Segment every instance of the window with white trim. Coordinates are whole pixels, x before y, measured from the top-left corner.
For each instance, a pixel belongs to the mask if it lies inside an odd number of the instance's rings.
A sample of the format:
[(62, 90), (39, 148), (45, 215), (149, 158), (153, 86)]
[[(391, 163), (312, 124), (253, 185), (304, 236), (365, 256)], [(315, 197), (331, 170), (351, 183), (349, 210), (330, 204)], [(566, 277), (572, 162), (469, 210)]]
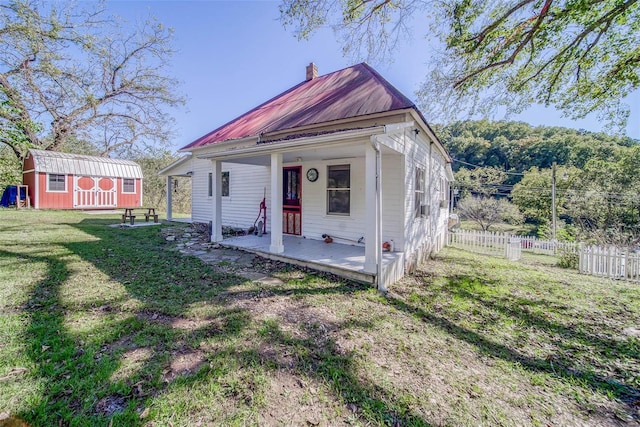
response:
[(66, 176), (63, 174), (48, 174), (47, 183), (47, 192), (66, 192)]
[(414, 194), (414, 212), (415, 218), (417, 218), (425, 216), (425, 211), (423, 207), (425, 200), (425, 169), (416, 166), (415, 171)]
[(447, 208), (449, 204), (449, 195), (450, 191), (449, 186), (449, 182), (445, 177), (441, 177), (440, 182), (440, 207), (443, 208)]
[(327, 166), (327, 214), (332, 215), (350, 215), (350, 165), (346, 164), (347, 165), (335, 165)]
[(224, 197), (228, 197), (230, 194), (230, 175), (229, 171), (225, 171), (223, 172), (222, 173), (221, 180), (222, 186), (221, 191), (221, 195)]
[(132, 194), (136, 192), (135, 179), (131, 178), (123, 178), (122, 181), (122, 193), (125, 194)]
[(208, 197), (212, 197), (213, 195), (213, 173), (209, 172), (211, 173), (208, 173)]

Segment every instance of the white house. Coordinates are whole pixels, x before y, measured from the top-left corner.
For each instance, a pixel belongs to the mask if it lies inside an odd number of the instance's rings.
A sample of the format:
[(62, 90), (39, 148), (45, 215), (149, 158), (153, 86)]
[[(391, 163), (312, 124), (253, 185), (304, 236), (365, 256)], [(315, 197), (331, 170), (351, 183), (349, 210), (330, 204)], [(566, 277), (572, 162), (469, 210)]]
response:
[[(364, 63), (318, 77), (315, 64), (308, 65), (305, 81), (185, 146), (181, 151), (189, 154), (160, 172), (167, 177), (168, 219), (171, 219), (171, 184), (175, 176), (190, 176), (192, 180), (192, 221), (212, 223), (212, 241), (253, 251), (265, 256), (307, 266), (376, 284), (381, 291), (411, 270), (427, 255), (444, 247), (449, 209), (449, 185), (453, 178), (450, 157), (416, 106), (368, 65)], [(227, 225), (248, 229), (255, 224), (263, 196), (267, 205), (266, 236), (253, 235), (223, 239), (222, 226)]]

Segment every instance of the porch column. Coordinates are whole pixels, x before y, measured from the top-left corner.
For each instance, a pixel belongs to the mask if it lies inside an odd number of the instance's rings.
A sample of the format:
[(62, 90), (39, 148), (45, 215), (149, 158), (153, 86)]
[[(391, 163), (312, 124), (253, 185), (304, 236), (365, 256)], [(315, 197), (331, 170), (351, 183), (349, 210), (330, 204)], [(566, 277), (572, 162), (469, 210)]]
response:
[(172, 176), (167, 176), (166, 190), (167, 202), (166, 211), (166, 219), (169, 221), (173, 220), (172, 219), (172, 196), (173, 192), (172, 185)]
[(367, 207), (365, 221), (365, 259), (364, 270), (369, 273), (377, 274), (378, 271), (377, 266), (378, 262), (377, 255), (380, 242), (378, 242), (377, 223), (378, 219), (377, 217), (376, 200), (377, 196), (376, 179), (377, 169), (376, 152), (371, 144), (365, 144), (365, 206)]
[(212, 160), (212, 199), (213, 203), (212, 227), (211, 242), (220, 242), (223, 240), (222, 231), (222, 202), (221, 195), (222, 185), (221, 162), (218, 160)]
[(280, 253), (284, 252), (283, 240), (282, 236), (283, 206), (282, 204), (283, 200), (282, 153), (271, 153), (271, 226), (270, 230), (271, 234), (271, 239), (270, 252), (275, 253)]

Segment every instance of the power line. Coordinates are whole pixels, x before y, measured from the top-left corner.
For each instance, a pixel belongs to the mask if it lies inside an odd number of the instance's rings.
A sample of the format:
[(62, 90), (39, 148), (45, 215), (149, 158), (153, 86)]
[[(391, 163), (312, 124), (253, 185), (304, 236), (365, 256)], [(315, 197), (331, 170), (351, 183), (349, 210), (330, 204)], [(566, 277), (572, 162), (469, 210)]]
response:
[[(489, 167), (487, 166), (483, 166), (477, 165), (460, 160), (454, 158), (453, 161), (459, 163), (474, 167), (474, 168)], [(525, 175), (524, 173), (520, 173), (512, 172), (500, 171), (508, 175), (524, 176)]]

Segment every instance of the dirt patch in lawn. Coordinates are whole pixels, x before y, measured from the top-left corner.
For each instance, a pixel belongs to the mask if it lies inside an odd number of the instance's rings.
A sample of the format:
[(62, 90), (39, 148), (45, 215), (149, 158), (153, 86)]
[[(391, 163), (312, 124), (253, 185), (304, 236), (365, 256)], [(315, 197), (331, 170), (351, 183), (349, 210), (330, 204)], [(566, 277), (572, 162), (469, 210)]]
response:
[[(559, 364), (550, 365), (545, 355), (529, 354), (518, 345), (531, 349), (563, 346), (556, 341), (544, 342), (545, 336), (539, 334), (544, 326), (551, 326), (552, 336), (558, 327), (545, 316), (538, 321), (529, 311), (516, 312), (511, 306), (534, 297), (517, 289), (494, 300), (480, 293), (474, 298), (472, 293), (493, 291), (480, 272), (474, 270), (476, 262), (464, 259), (454, 268), (443, 262), (431, 262), (395, 286), (385, 300), (363, 287), (335, 291), (345, 280), (310, 273), (302, 269), (254, 257), (252, 261), (221, 266), (253, 281), (226, 289), (217, 296), (226, 308), (245, 313), (256, 328), (256, 336), (243, 342), (242, 346), (258, 351), (263, 366), (270, 367), (262, 406), (256, 408), (260, 425), (337, 425), (368, 422), (392, 424), (475, 425), (637, 425), (639, 416), (636, 397), (627, 402), (607, 397), (605, 392), (581, 383), (590, 379), (568, 369), (558, 375)], [(180, 359), (174, 357), (176, 365), (170, 372), (193, 372), (201, 367), (207, 351), (216, 351), (220, 348), (211, 344)], [(216, 323), (205, 320), (173, 318), (164, 320), (181, 329), (209, 327)], [(220, 267), (214, 260), (218, 249), (210, 247), (204, 257), (192, 245), (181, 250)], [(445, 280), (454, 283), (459, 289), (442, 288), (439, 294), (431, 288), (435, 282)], [(550, 312), (570, 309), (570, 303), (560, 299), (549, 307)], [(625, 339), (636, 339), (636, 329), (630, 327), (624, 331)], [(530, 345), (538, 335), (542, 340), (539, 346)], [(589, 327), (585, 316), (575, 320)], [(233, 255), (220, 251), (225, 260)], [(466, 284), (466, 274), (475, 279)], [(549, 304), (543, 297), (539, 304)], [(502, 335), (515, 342), (504, 341)]]

